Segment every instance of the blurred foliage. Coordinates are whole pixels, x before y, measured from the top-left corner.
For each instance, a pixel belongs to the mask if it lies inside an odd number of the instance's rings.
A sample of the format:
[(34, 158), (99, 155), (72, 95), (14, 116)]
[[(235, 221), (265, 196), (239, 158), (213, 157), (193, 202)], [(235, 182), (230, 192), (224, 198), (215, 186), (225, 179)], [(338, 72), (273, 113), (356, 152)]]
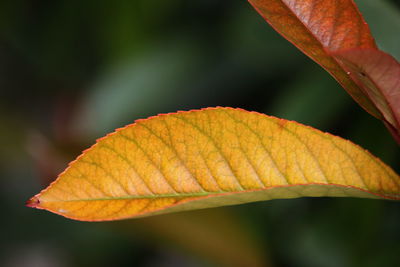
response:
[[(0, 2), (0, 200), (2, 204), (0, 266), (198, 266), (243, 265), (249, 257), (258, 260), (252, 265), (294, 266), (397, 266), (400, 261), (399, 229), (400, 209), (395, 202), (352, 199), (312, 199), (280, 200), (177, 215), (173, 217), (158, 217), (111, 223), (82, 223), (23, 207), (24, 201), (55, 178), (82, 150), (93, 144), (95, 139), (137, 119), (162, 113), (217, 105), (239, 107), (301, 122), (351, 140), (369, 150), (399, 171), (399, 149), (381, 123), (359, 108), (331, 77), (271, 29), (246, 1), (203, 0), (199, 1), (176, 0), (96, 1), (50, 1), (6, 0)], [(398, 1), (358, 0), (359, 4), (381, 48), (400, 59), (400, 5)], [(206, 223), (193, 223), (193, 217)], [(218, 229), (231, 228), (227, 233)], [(210, 234), (215, 238), (201, 238)]]

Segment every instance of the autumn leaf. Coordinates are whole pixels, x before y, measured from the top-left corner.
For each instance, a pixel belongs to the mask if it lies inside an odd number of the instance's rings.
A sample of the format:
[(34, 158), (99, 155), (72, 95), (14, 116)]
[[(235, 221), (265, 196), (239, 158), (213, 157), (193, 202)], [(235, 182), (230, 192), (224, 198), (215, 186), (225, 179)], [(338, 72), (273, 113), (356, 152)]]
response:
[[(371, 114), (382, 120), (397, 141), (400, 145), (399, 104), (400, 87), (398, 82), (399, 72), (399, 63), (392, 57), (379, 50), (367, 25), (353, 0), (248, 0), (254, 7), (274, 29), (329, 72), (360, 105)], [(364, 73), (364, 69), (374, 73), (368, 73), (369, 78), (359, 78), (355, 73)], [(354, 66), (358, 71), (354, 72)], [(380, 75), (385, 75), (384, 79)], [(354, 51), (355, 55), (351, 55)]]
[(331, 55), (330, 52), (353, 48), (377, 48), (369, 28), (355, 4), (352, 0), (248, 0), (267, 22), (279, 33), (304, 53), (328, 71), (363, 108), (376, 117), (382, 119), (382, 115), (371, 100), (364, 93), (353, 80)]
[(373, 102), (383, 115), (389, 129), (400, 145), (400, 64), (390, 55), (375, 49), (351, 49), (349, 50), (342, 50), (332, 54), (342, 67), (364, 92)]
[(28, 201), (28, 206), (47, 210), (77, 220), (95, 221), (112, 220), (236, 204), (280, 198), (293, 198), (307, 196), (343, 196), (388, 199), (400, 199), (400, 178), (395, 172), (371, 154), (350, 142), (297, 123), (239, 109), (223, 108), (209, 108), (203, 110), (173, 113), (138, 121), (103, 138), (77, 158), (50, 186)]

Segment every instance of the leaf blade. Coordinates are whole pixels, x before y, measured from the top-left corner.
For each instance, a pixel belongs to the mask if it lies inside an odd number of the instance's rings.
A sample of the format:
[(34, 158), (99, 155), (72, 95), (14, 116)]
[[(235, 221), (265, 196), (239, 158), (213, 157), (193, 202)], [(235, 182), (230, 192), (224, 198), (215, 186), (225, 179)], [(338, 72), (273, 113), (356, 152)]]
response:
[(389, 130), (394, 130), (393, 135), (400, 145), (400, 63), (390, 55), (375, 49), (351, 49), (349, 50), (342, 50), (332, 53), (342, 67), (352, 78), (371, 100), (383, 115), (384, 121), (390, 125)]
[(382, 115), (369, 98), (360, 90), (358, 86), (346, 73), (330, 54), (330, 52), (346, 49), (357, 48), (377, 48), (373, 37), (367, 24), (355, 4), (353, 0), (326, 0), (322, 1), (312, 0), (249, 0), (250, 3), (273, 28), (295, 46), (331, 74), (343, 87), (352, 97), (356, 102), (372, 115), (382, 120)]
[(238, 109), (222, 108), (210, 108), (199, 111), (193, 111), (162, 115), (146, 120), (141, 120), (101, 139), (90, 149), (85, 152), (62, 173), (56, 181), (30, 201), (30, 206), (51, 211), (69, 218), (92, 221), (113, 220), (171, 212), (236, 204), (279, 198), (291, 198), (303, 196), (348, 196), (393, 199), (399, 199), (400, 179), (390, 168), (364, 150), (345, 140), (296, 123)]

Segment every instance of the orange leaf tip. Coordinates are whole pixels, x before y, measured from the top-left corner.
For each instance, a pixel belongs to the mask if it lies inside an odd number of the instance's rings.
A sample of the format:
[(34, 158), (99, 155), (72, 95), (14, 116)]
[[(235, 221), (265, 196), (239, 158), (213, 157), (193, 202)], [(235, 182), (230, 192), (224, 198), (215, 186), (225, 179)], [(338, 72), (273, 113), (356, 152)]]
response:
[(26, 202), (26, 206), (29, 207), (34, 208), (38, 208), (40, 204), (40, 201), (38, 197), (36, 196), (33, 197), (27, 201)]

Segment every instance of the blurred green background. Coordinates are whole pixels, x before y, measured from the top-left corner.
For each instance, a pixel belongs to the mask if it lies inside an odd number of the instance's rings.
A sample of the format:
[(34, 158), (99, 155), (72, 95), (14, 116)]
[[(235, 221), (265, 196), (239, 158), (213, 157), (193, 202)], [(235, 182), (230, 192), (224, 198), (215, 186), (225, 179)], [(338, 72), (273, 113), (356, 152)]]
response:
[[(400, 206), (397, 202), (356, 199), (309, 198), (290, 200), (280, 200), (119, 222), (95, 223), (76, 222), (53, 214), (24, 207), (24, 202), (50, 183), (81, 151), (94, 143), (96, 138), (138, 119), (162, 113), (216, 106), (240, 107), (300, 122), (351, 140), (369, 150), (399, 171), (400, 151), (381, 123), (364, 112), (327, 73), (272, 30), (245, 0), (190, 0), (54, 1), (2, 0), (0, 4), (0, 187), (1, 218), (0, 266), (63, 266), (336, 266), (400, 266)], [(359, 4), (381, 48), (400, 59), (400, 5), (398, 1), (359, 0)]]

